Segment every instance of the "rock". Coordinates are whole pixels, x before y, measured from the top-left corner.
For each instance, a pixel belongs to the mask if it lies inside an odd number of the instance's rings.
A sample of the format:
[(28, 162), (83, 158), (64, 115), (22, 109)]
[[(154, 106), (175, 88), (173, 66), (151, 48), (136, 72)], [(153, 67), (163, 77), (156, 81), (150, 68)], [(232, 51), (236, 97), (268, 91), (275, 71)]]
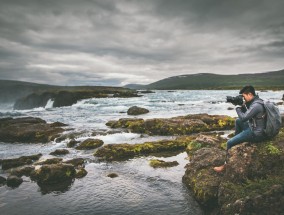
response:
[(67, 147), (70, 148), (74, 147), (76, 145), (78, 145), (76, 144), (80, 142), (78, 141), (77, 141), (73, 139), (71, 140), (67, 143)]
[(163, 119), (147, 119), (147, 120), (131, 118), (123, 118), (116, 121), (113, 120), (108, 122), (106, 125), (112, 128), (125, 128), (135, 133), (146, 133), (150, 135), (188, 135), (193, 133), (209, 131), (220, 130), (227, 130), (233, 128), (235, 124), (235, 119), (227, 116), (214, 115), (202, 114), (197, 114), (191, 115), (169, 118)]
[(60, 158), (50, 158), (52, 159), (48, 159), (34, 163), (36, 165), (40, 165), (53, 164), (57, 164), (62, 163), (60, 162), (64, 159)]
[(283, 105), (284, 103), (284, 102), (279, 102), (275, 104), (279, 105)]
[(1, 176), (0, 177), (0, 187), (6, 184), (6, 180), (7, 182), (6, 178), (5, 178)]
[(149, 113), (149, 109), (148, 111), (147, 109), (135, 106), (134, 106), (130, 108), (129, 108), (127, 112), (128, 115), (139, 115)]
[(229, 151), (229, 155), (228, 162), (225, 169), (222, 173), (217, 173), (213, 171), (213, 167), (222, 165), (225, 158), (225, 152), (213, 144), (208, 148), (202, 148), (194, 152), (191, 161), (186, 167), (186, 172), (183, 178), (183, 181), (193, 193), (196, 200), (200, 203), (207, 214), (280, 214), (284, 209), (284, 145), (284, 129), (283, 127), (277, 136), (269, 140), (254, 144), (244, 143), (232, 147)]
[(13, 168), (10, 172), (10, 175), (14, 175), (18, 177), (27, 176), (28, 178), (33, 170), (34, 172), (35, 167), (31, 166), (24, 166), (26, 167), (21, 167), (14, 169)]
[(87, 139), (80, 144), (80, 145), (75, 148), (78, 150), (84, 150), (95, 149), (102, 146), (104, 144), (102, 140), (98, 139), (94, 139), (88, 138), (90, 139)]
[(140, 97), (142, 96), (138, 95), (136, 91), (127, 91), (123, 92), (118, 92), (113, 94), (113, 97), (126, 98), (136, 97)]
[(218, 188), (222, 178), (222, 174), (217, 174), (213, 169), (214, 166), (218, 166), (224, 163), (225, 151), (217, 148), (201, 148), (195, 152), (191, 159), (190, 163), (186, 165), (186, 171), (183, 177), (183, 182), (193, 191), (195, 199), (207, 210), (216, 207), (218, 200), (217, 195), (218, 197)]
[(24, 156), (18, 158), (10, 159), (3, 159), (1, 163), (2, 163), (2, 169), (5, 170), (12, 168), (21, 166), (31, 164), (39, 159), (42, 155), (43, 154), (36, 154), (38, 155)]
[(55, 151), (50, 153), (50, 155), (64, 155), (69, 154), (69, 151), (66, 149), (56, 149)]
[(234, 110), (234, 108), (230, 107), (228, 107), (227, 110)]
[(76, 178), (81, 178), (85, 177), (88, 173), (84, 168), (80, 168), (80, 169), (76, 171)]
[(209, 135), (199, 134), (194, 140), (190, 141), (186, 149), (186, 153), (187, 151), (188, 155), (191, 155), (196, 151), (201, 148), (208, 147), (212, 147), (221, 148), (223, 143), (227, 143), (225, 142), (227, 141), (219, 136), (213, 135)]
[(107, 177), (114, 178), (118, 177), (118, 174), (114, 173), (111, 173), (107, 175)]
[(137, 156), (147, 155), (155, 153), (170, 152), (175, 152), (181, 150), (185, 150), (189, 141), (190, 141), (195, 137), (180, 137), (175, 140), (163, 140), (155, 142), (148, 142), (140, 144), (109, 144), (102, 147), (97, 150), (94, 154), (94, 156), (99, 158), (101, 160), (113, 161), (118, 160), (125, 160), (136, 157)]
[(31, 179), (35, 181), (40, 185), (49, 184), (57, 184), (64, 183), (64, 182), (68, 183), (73, 180), (76, 176), (76, 171), (73, 165), (69, 164), (52, 164), (48, 165), (44, 165), (39, 168), (35, 170), (31, 173)]
[(15, 188), (19, 186), (20, 186), (20, 185), (23, 181), (23, 179), (13, 175), (11, 177), (10, 175), (7, 179), (7, 186), (10, 187)]
[(149, 163), (151, 167), (156, 168), (162, 168), (173, 167), (178, 165), (180, 164), (176, 161), (168, 162), (161, 160), (155, 159), (150, 160), (150, 163)]
[(73, 158), (75, 159), (68, 160), (63, 162), (63, 163), (70, 164), (71, 164), (76, 167), (81, 167), (79, 166), (84, 167), (84, 164), (85, 162), (83, 158)]
[(47, 124), (44, 120), (38, 118), (28, 117), (22, 118), (6, 118), (0, 119), (0, 128), (1, 126), (0, 135), (0, 141), (12, 143), (14, 142), (29, 143), (45, 143), (54, 140), (57, 136), (65, 130), (59, 127), (52, 127), (51, 124)]

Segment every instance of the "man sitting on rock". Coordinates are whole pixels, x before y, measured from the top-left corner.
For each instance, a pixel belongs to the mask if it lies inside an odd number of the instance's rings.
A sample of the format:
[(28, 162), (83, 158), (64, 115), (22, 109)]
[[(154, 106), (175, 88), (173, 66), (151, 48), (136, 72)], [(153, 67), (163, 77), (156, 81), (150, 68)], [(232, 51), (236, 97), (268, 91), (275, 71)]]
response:
[(253, 86), (246, 86), (240, 90), (239, 94), (241, 94), (245, 101), (241, 107), (237, 107), (236, 110), (238, 117), (235, 123), (235, 136), (227, 141), (227, 153), (225, 163), (221, 166), (213, 168), (217, 172), (222, 172), (225, 168), (228, 156), (228, 150), (232, 147), (238, 144), (245, 142), (259, 142), (265, 139), (265, 135), (264, 131), (265, 127), (265, 109), (262, 100), (255, 94), (255, 90)]

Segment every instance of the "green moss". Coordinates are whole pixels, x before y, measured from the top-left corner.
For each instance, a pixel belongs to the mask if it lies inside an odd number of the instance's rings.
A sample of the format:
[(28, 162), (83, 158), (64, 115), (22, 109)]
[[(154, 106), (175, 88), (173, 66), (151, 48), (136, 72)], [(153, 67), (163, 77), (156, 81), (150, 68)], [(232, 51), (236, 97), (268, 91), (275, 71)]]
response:
[(280, 155), (281, 154), (281, 150), (276, 147), (272, 144), (271, 143), (267, 145), (266, 144), (266, 148), (265, 146), (266, 150), (270, 153), (268, 154), (276, 155)]
[(223, 187), (228, 191), (229, 191), (229, 195), (226, 196), (226, 202), (233, 202), (239, 199), (240, 199), (244, 198), (248, 196), (252, 198), (262, 194), (269, 190), (274, 185), (280, 185), (284, 186), (284, 180), (283, 173), (282, 175), (276, 176), (271, 176), (266, 179), (251, 180), (247, 180), (246, 183), (241, 184), (237, 184), (229, 182), (223, 183)]
[(176, 161), (171, 162), (167, 162), (162, 160), (155, 159), (151, 159), (153, 160), (150, 160), (149, 165), (154, 168), (162, 168), (173, 167), (178, 165), (180, 164)]
[(70, 177), (72, 172), (68, 169), (65, 174), (66, 174), (67, 177)]

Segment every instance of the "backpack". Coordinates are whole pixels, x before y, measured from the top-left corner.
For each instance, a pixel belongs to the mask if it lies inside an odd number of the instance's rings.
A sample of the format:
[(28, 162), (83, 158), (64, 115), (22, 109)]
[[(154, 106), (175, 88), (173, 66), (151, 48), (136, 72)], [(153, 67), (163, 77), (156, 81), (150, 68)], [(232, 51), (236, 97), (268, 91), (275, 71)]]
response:
[(265, 113), (266, 119), (266, 125), (265, 132), (266, 136), (271, 138), (277, 135), (279, 132), (281, 128), (282, 124), (281, 115), (279, 110), (276, 104), (272, 102), (268, 101), (265, 101), (264, 103), (264, 107), (266, 111), (266, 115)]

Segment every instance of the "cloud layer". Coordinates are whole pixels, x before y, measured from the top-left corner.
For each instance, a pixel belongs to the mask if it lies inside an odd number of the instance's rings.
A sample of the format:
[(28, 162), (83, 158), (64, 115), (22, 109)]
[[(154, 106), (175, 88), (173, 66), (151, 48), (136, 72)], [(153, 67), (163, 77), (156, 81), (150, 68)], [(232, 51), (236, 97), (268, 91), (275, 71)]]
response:
[(0, 5), (0, 79), (9, 79), (63, 85), (106, 85), (121, 86), (131, 83), (147, 84), (167, 77), (184, 74), (203, 73), (233, 74), (250, 73), (279, 70), (284, 68), (284, 18), (283, 13), (284, 1), (280, 0), (209, 0), (142, 0), (125, 1), (107, 0), (62, 0), (58, 1), (18, 0), (1, 0)]

